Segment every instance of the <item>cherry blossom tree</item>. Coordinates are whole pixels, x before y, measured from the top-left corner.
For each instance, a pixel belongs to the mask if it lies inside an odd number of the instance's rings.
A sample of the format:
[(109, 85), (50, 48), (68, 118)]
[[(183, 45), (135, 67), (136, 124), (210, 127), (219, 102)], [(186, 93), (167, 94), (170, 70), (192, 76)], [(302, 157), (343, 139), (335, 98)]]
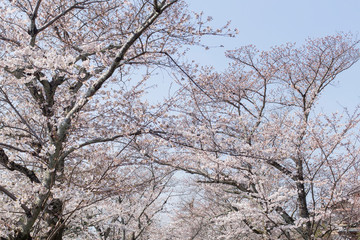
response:
[(0, 2), (0, 165), (0, 238), (5, 239), (45, 239), (104, 238), (139, 239), (149, 232), (149, 226), (155, 221), (154, 217), (163, 207), (167, 198), (167, 183), (172, 170), (147, 161), (143, 154), (147, 142), (154, 141), (146, 135), (155, 130), (157, 124), (171, 104), (171, 100), (152, 106), (145, 99), (146, 82), (155, 68), (166, 68), (170, 70), (175, 66), (174, 61), (183, 54), (182, 46), (197, 44), (201, 35), (229, 33), (226, 26), (222, 29), (214, 30), (207, 26), (208, 19), (204, 20), (202, 14), (190, 14), (186, 9), (186, 4), (179, 0), (12, 0)]
[[(186, 3), (181, 0), (8, 0), (0, 3), (0, 233), (0, 239), (167, 239), (333, 239), (336, 235), (350, 236), (350, 231), (358, 222), (359, 143), (359, 111), (328, 114), (320, 113), (316, 105), (323, 91), (336, 80), (336, 76), (359, 60), (358, 44), (349, 33), (309, 40), (301, 47), (289, 44), (259, 52), (253, 45), (226, 52), (233, 62), (225, 72), (219, 74), (210, 67), (200, 69), (177, 62), (186, 51), (185, 46), (198, 44), (202, 35), (233, 35), (227, 25), (220, 29), (212, 29), (207, 24), (211, 19), (187, 11)], [(167, 227), (167, 232), (159, 231), (162, 226), (160, 214), (171, 196), (170, 181), (175, 168), (197, 176), (194, 193), (173, 216), (175, 221)], [(149, 104), (146, 99), (147, 82), (158, 69), (166, 69), (174, 79), (180, 76), (176, 93), (158, 104)]]
[[(190, 224), (183, 221), (185, 216), (196, 219), (207, 219), (205, 229), (215, 229), (216, 239), (332, 239), (344, 222), (335, 206), (343, 201), (354, 202), (351, 192), (358, 188), (360, 175), (359, 166), (360, 161), (359, 128), (360, 116), (358, 110), (340, 112), (327, 115), (317, 109), (316, 105), (325, 88), (335, 82), (338, 75), (356, 63), (359, 58), (358, 42), (354, 40), (349, 33), (317, 39), (308, 39), (303, 46), (298, 47), (294, 44), (287, 44), (260, 52), (253, 46), (242, 47), (236, 50), (228, 51), (227, 56), (234, 61), (224, 73), (215, 72), (211, 67), (192, 71), (190, 67), (185, 68), (190, 84), (183, 81), (185, 100), (179, 101), (176, 113), (177, 121), (169, 121), (156, 135), (175, 149), (170, 161), (165, 161), (156, 152), (148, 155), (155, 160), (197, 176), (205, 195), (199, 202), (178, 216), (178, 221), (184, 223), (183, 232), (193, 233), (197, 230), (201, 233), (201, 224)], [(193, 235), (188, 239), (203, 239), (202, 235)], [(218, 199), (218, 208), (210, 213), (216, 204), (211, 199)], [(359, 219), (354, 217), (347, 226), (357, 223)]]

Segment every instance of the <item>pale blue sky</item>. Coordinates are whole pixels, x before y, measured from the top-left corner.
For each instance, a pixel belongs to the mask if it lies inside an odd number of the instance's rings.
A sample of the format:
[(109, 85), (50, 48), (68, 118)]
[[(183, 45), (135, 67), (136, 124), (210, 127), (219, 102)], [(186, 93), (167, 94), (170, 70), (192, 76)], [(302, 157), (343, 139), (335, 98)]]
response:
[[(231, 20), (231, 27), (239, 29), (240, 33), (236, 38), (226, 38), (213, 37), (204, 39), (204, 43), (214, 46), (219, 45), (224, 45), (224, 48), (215, 48), (205, 51), (199, 48), (190, 50), (189, 58), (194, 59), (199, 63), (212, 65), (216, 67), (220, 70), (226, 67), (227, 60), (224, 56), (224, 51), (245, 45), (252, 44), (256, 45), (260, 50), (265, 50), (274, 45), (279, 45), (288, 42), (296, 42), (300, 45), (307, 37), (321, 37), (335, 34), (340, 31), (347, 32), (351, 31), (360, 40), (360, 0), (220, 0), (189, 0), (189, 9), (197, 12), (203, 11), (205, 16), (213, 16), (213, 26), (220, 26), (228, 20)], [(351, 108), (360, 103), (360, 61), (358, 63), (338, 77), (339, 82), (337, 86), (328, 88), (325, 92), (320, 103), (320, 107), (327, 111), (333, 111), (341, 108), (341, 106), (347, 106)]]

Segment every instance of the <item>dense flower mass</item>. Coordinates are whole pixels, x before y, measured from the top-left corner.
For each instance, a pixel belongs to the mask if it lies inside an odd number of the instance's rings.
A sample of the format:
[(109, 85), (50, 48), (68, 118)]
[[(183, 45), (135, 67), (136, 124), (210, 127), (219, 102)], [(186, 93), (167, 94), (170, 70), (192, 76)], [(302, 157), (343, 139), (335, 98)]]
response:
[(172, 230), (177, 232), (179, 225), (191, 231), (187, 231), (187, 238), (208, 239), (332, 239), (354, 237), (359, 229), (359, 134), (360, 114), (357, 109), (352, 113), (344, 110), (343, 114), (337, 113), (328, 116), (316, 110), (316, 104), (325, 87), (332, 83), (338, 74), (352, 66), (359, 58), (358, 42), (353, 40), (350, 34), (341, 34), (318, 39), (309, 39), (304, 46), (297, 47), (293, 44), (274, 47), (269, 51), (260, 52), (253, 46), (242, 47), (236, 50), (228, 51), (227, 56), (234, 61), (224, 73), (218, 73), (208, 68), (201, 70), (193, 84), (184, 86), (186, 98), (175, 107), (179, 112), (177, 126), (166, 129), (160, 137), (175, 144), (177, 151), (173, 156), (170, 165), (196, 175), (198, 193), (193, 195), (191, 206), (185, 204), (183, 210), (178, 215)]
[[(200, 67), (182, 62), (187, 46), (199, 44), (203, 35), (233, 35), (237, 32), (228, 28), (213, 29), (208, 25), (212, 18), (188, 11), (184, 0), (17, 0), (0, 2), (0, 238), (17, 240), (40, 239), (265, 239), (334, 239), (338, 237), (352, 237), (350, 230), (359, 226), (359, 112), (327, 115), (314, 111), (322, 91), (335, 80), (336, 76), (353, 65), (359, 58), (358, 43), (349, 33), (309, 40), (302, 48), (290, 43), (262, 52), (251, 45), (225, 53), (233, 61), (225, 72), (218, 73), (211, 67)], [(147, 88), (159, 69), (165, 70), (176, 88), (162, 101), (151, 104), (146, 94)], [(176, 199), (176, 189), (187, 185), (189, 196)], [(182, 206), (170, 206), (171, 199)]]
[[(174, 60), (182, 55), (180, 46), (196, 44), (203, 34), (220, 34), (228, 29), (213, 30), (207, 27), (207, 21), (201, 21), (201, 15), (189, 15), (184, 2), (175, 0), (151, 1), (87, 0), (83, 1), (67, 0), (40, 0), (18, 1), (3, 1), (0, 5), (0, 115), (0, 162), (3, 167), (0, 171), (0, 209), (1, 213), (0, 236), (6, 239), (70, 239), (123, 238), (148, 236), (157, 224), (155, 216), (162, 209), (168, 198), (168, 186), (173, 170), (148, 161), (142, 153), (146, 151), (146, 143), (152, 141), (148, 136), (170, 106), (167, 102), (154, 106), (149, 105), (144, 98), (145, 85), (152, 71), (157, 67), (172, 69), (173, 64), (170, 59)], [(138, 71), (145, 74), (139, 74), (132, 80), (133, 73)]]

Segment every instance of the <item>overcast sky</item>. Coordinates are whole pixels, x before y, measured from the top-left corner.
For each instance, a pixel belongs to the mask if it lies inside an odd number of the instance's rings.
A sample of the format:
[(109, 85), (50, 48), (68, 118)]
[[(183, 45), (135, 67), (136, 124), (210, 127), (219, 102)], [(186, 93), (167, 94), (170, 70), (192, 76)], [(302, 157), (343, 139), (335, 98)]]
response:
[[(213, 26), (220, 26), (230, 19), (232, 28), (237, 28), (240, 32), (236, 38), (226, 38), (213, 37), (204, 39), (204, 43), (214, 46), (224, 45), (224, 48), (212, 48), (207, 51), (198, 48), (191, 51), (189, 57), (203, 64), (213, 65), (220, 70), (226, 68), (227, 60), (224, 56), (224, 51), (236, 48), (244, 45), (253, 44), (262, 50), (268, 50), (270, 46), (279, 45), (288, 42), (295, 42), (300, 45), (306, 38), (323, 37), (327, 35), (332, 35), (338, 32), (351, 32), (360, 40), (360, 0), (220, 0), (189, 0), (189, 9), (197, 12), (203, 11), (205, 16), (213, 16)], [(325, 112), (334, 111), (344, 106), (351, 108), (360, 103), (360, 61), (350, 69), (342, 73), (338, 78), (339, 83), (336, 86), (328, 88), (325, 92), (320, 102), (320, 106)]]

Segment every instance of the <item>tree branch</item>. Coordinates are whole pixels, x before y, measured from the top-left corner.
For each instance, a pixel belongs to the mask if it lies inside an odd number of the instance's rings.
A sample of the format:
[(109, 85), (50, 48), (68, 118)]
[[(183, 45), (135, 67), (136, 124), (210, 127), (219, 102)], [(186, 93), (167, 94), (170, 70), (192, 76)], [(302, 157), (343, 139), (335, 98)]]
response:
[[(4, 187), (0, 185), (0, 191), (2, 192), (13, 200), (16, 201), (17, 201), (17, 199), (15, 195), (10, 192)], [(22, 209), (23, 209), (28, 217), (31, 217), (31, 212), (30, 210), (25, 204), (21, 204)]]
[(8, 38), (0, 34), (0, 40), (1, 40), (12, 43), (18, 46), (20, 46), (20, 43), (18, 41), (11, 39)]
[(48, 22), (43, 25), (43, 26), (38, 29), (38, 32), (40, 32), (44, 30), (50, 26), (59, 19), (65, 15), (69, 12), (74, 9), (81, 9), (85, 8), (82, 6), (78, 6), (80, 5), (86, 2), (87, 1), (82, 1), (84, 2), (78, 2), (73, 5), (58, 15), (56, 16)]
[(171, 1), (170, 3), (162, 7), (159, 12), (154, 11), (147, 19), (125, 42), (120, 49), (112, 63), (106, 72), (104, 73), (91, 85), (83, 96), (73, 107), (68, 113), (63, 121), (62, 121), (58, 130), (58, 135), (60, 139), (64, 138), (67, 130), (71, 121), (72, 116), (76, 113), (80, 111), (83, 107), (95, 94), (101, 87), (106, 80), (110, 78), (121, 63), (123, 61), (124, 57), (130, 48), (134, 43), (142, 34), (145, 31), (152, 25), (161, 14), (164, 11), (174, 3), (178, 1)]
[(0, 147), (1, 146), (8, 149), (12, 149), (20, 152), (25, 152), (23, 153), (27, 152), (28, 152), (28, 151), (18, 148), (8, 144), (2, 143), (0, 143)]
[(41, 145), (45, 145), (44, 144), (42, 140), (36, 133), (32, 128), (30, 125), (20, 113), (12, 103), (9, 98), (5, 91), (0, 87), (0, 91), (4, 96), (6, 101), (15, 112), (21, 120), (27, 127), (34, 137), (38, 140)]
[(116, 135), (112, 137), (106, 138), (95, 138), (87, 141), (78, 145), (79, 146), (72, 147), (68, 150), (62, 154), (60, 158), (63, 159), (71, 153), (81, 148), (92, 144), (108, 142), (113, 141), (119, 138), (139, 135), (143, 133), (141, 130), (136, 131), (136, 132), (128, 134), (122, 134)]
[(28, 177), (31, 181), (32, 182), (41, 183), (34, 172), (23, 166), (12, 161), (10, 162), (7, 156), (2, 148), (0, 148), (0, 164), (2, 165), (6, 168), (11, 171), (17, 171), (22, 173)]

